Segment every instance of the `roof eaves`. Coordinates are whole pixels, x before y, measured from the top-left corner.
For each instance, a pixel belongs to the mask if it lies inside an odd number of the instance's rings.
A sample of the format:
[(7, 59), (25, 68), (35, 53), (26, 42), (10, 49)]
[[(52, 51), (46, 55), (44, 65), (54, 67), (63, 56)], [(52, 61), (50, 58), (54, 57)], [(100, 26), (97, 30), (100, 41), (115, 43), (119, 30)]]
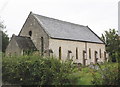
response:
[(79, 40), (67, 39), (61, 38), (49, 37), (52, 39), (64, 40), (73, 41), (82, 42), (95, 43), (99, 44), (103, 44), (105, 43), (95, 42), (89, 41)]

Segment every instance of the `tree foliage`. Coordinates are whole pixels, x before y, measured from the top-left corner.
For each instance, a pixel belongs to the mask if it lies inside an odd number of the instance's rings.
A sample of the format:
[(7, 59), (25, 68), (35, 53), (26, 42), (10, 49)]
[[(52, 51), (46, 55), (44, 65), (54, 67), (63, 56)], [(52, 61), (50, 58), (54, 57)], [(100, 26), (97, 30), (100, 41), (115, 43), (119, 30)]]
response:
[(108, 53), (110, 57), (111, 61), (116, 62), (116, 59), (119, 58), (120, 58), (120, 40), (118, 34), (118, 32), (114, 29), (109, 29), (109, 31), (105, 31), (104, 35), (103, 33), (102, 36), (102, 40), (105, 42), (106, 46), (106, 50)]
[(2, 52), (5, 52), (7, 46), (9, 42), (9, 38), (7, 34), (3, 31), (2, 32)]
[(5, 29), (4, 31), (5, 27), (3, 24), (3, 22), (0, 22), (0, 37), (2, 37), (1, 40), (2, 38), (1, 42), (3, 43), (0, 43), (0, 47), (3, 47), (1, 48), (3, 53), (4, 51), (5, 53), (5, 50), (9, 42), (9, 39), (8, 34), (7, 36)]
[(100, 69), (95, 72), (97, 73), (91, 73), (93, 74), (93, 78), (92, 83), (95, 85), (111, 85), (109, 86), (113, 85), (113, 87), (116, 86), (118, 86), (120, 82), (120, 78), (119, 74), (120, 70), (118, 68), (118, 63), (105, 63), (103, 66), (98, 64), (99, 68)]

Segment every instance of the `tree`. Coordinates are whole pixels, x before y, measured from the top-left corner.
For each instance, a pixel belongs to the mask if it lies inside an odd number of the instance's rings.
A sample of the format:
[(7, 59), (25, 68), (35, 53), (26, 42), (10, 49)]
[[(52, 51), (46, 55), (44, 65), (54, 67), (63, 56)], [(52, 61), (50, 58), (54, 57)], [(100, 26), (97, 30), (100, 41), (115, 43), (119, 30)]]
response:
[(109, 31), (105, 31), (105, 33), (101, 35), (103, 36), (101, 37), (104, 42), (105, 42), (106, 46), (106, 51), (108, 52), (110, 59), (112, 62), (116, 62), (116, 59), (119, 58), (120, 58), (120, 40), (118, 34), (118, 32), (114, 29), (109, 29)]
[(6, 31), (4, 31), (5, 27), (3, 24), (3, 22), (0, 22), (0, 37), (3, 37), (1, 38), (0, 39), (2, 40), (0, 42), (3, 42), (1, 43), (0, 44), (0, 49), (2, 49), (2, 52), (5, 52), (5, 50), (9, 42), (9, 38), (7, 34), (6, 35)]

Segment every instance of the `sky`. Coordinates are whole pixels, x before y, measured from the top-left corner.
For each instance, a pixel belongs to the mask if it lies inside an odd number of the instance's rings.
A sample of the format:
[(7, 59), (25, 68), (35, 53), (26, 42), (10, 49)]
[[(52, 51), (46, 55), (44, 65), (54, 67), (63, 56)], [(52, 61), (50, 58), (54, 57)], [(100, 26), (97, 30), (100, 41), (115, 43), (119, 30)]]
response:
[(14, 34), (18, 35), (30, 12), (31, 11), (34, 13), (45, 16), (57, 19), (82, 25), (87, 26), (88, 26), (99, 36), (101, 36), (102, 32), (103, 34), (105, 30), (114, 29), (118, 30), (118, 1), (120, 0), (0, 0), (0, 19), (4, 21), (4, 25), (6, 25), (7, 34), (11, 37), (13, 33)]

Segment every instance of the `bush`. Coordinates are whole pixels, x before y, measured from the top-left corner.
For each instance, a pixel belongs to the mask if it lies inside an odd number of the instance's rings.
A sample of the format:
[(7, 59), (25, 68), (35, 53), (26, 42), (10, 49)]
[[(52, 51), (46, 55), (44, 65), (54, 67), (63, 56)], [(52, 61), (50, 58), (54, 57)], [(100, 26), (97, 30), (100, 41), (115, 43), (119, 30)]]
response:
[(106, 63), (106, 64), (102, 66), (98, 64), (99, 68), (99, 70), (95, 73), (93, 73), (93, 79), (92, 83), (95, 85), (119, 85), (120, 81), (120, 76), (118, 75), (119, 71), (118, 67), (118, 63)]
[(31, 56), (24, 55), (26, 56), (14, 57), (3, 57), (2, 68), (3, 78), (3, 82), (6, 83), (14, 84), (25, 85), (72, 85), (70, 84), (74, 85), (79, 77), (75, 77), (74, 72), (75, 72), (74, 69), (75, 69), (71, 62), (65, 62), (58, 60), (55, 58), (44, 58), (40, 56), (36, 55), (29, 55)]

